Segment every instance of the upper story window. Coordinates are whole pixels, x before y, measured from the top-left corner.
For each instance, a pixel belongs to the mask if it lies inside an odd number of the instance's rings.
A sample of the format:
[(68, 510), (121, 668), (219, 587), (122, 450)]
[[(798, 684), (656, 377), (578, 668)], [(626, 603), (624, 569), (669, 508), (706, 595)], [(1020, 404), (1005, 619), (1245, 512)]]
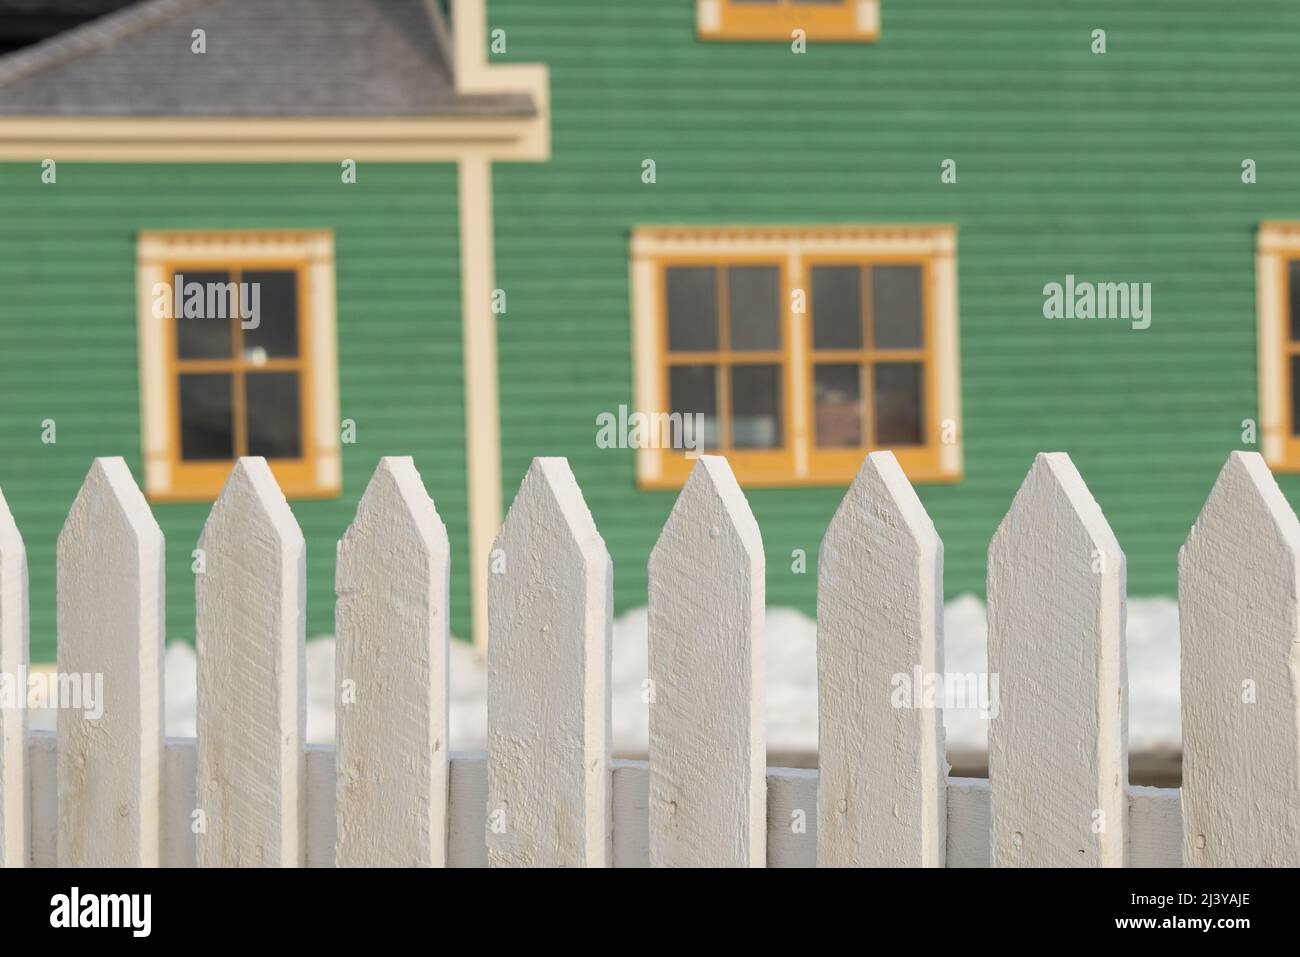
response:
[(879, 34), (879, 0), (697, 0), (697, 33), (701, 39), (757, 41), (776, 40), (790, 41), (794, 30), (803, 30), (807, 39), (813, 41), (849, 41), (866, 42), (876, 40)]
[[(633, 308), (636, 361), (636, 412), (699, 418), (704, 449), (725, 453), (741, 481), (751, 485), (841, 484), (851, 480), (868, 450), (892, 449), (913, 481), (951, 481), (961, 477), (961, 458), (954, 232), (951, 227), (644, 227), (633, 234)], [(691, 463), (682, 449), (642, 446), (638, 451), (638, 478), (643, 487), (672, 487), (683, 482)]]
[(139, 240), (139, 327), (146, 491), (153, 500), (211, 500), (217, 496), (237, 457), (265, 456), (287, 497), (313, 497), (339, 494), (340, 478), (332, 236), (327, 232), (171, 233), (143, 233)]
[(1257, 243), (1257, 295), (1259, 394), (1259, 436), (1266, 461), (1275, 472), (1300, 472), (1300, 222), (1268, 222), (1259, 227)]

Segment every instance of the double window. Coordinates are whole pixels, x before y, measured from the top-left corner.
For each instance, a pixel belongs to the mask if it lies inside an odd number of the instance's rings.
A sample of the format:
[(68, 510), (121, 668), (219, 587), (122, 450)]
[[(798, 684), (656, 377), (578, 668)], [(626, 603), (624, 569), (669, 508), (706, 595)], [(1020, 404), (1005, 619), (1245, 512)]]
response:
[(332, 495), (339, 491), (337, 392), (335, 362), (332, 239), (328, 233), (149, 233), (139, 237), (140, 323), (146, 490), (156, 500), (210, 500), (218, 494), (235, 460), (242, 456), (265, 456), (285, 493), (297, 497)]
[[(915, 481), (944, 481), (961, 476), (953, 230), (948, 227), (811, 227), (803, 228), (654, 228), (637, 230), (633, 238), (633, 307), (637, 355), (637, 411), (701, 421), (704, 449), (726, 453), (742, 480), (754, 485), (841, 483), (851, 479), (867, 450), (891, 448)], [(691, 465), (683, 449), (650, 447), (639, 450), (639, 478), (648, 487), (678, 485)]]

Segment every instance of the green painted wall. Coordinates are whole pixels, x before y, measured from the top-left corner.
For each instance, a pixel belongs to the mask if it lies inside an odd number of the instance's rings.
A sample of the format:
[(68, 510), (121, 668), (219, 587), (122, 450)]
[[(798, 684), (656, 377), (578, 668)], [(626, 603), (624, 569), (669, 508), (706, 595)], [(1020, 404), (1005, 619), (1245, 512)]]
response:
[[(411, 453), (439, 507), (453, 543), (454, 575), (462, 582), (467, 561), (465, 452), (463, 415), (456, 176), (454, 166), (362, 166), (357, 185), (342, 185), (338, 165), (129, 166), (59, 163), (56, 185), (41, 184), (36, 164), (0, 164), (0, 483), (26, 541), (29, 561), (33, 660), (53, 660), (55, 631), (54, 550), (58, 532), (94, 455), (124, 455), (137, 479), (142, 479), (135, 293), (135, 237), (142, 228), (328, 228), (335, 230), (341, 416), (357, 422), (357, 443), (343, 448), (344, 495), (336, 500), (291, 502), (308, 544), (307, 635), (332, 634), (335, 546), (380, 455)], [(168, 640), (194, 636), (191, 558), (208, 505), (156, 505), (153, 510), (167, 538)], [(453, 631), (468, 635), (468, 592), (458, 591), (453, 601)], [(41, 444), (43, 419), (56, 420), (57, 444)]]
[[(693, 36), (693, 0), (622, 4), (599, 0), (489, 0), (489, 27), (505, 29), (509, 50), (496, 61), (549, 63), (554, 103), (553, 162), (497, 168), (497, 280), (509, 292), (509, 315), (500, 325), (505, 498), (507, 502), (533, 454), (568, 455), (613, 557), (619, 610), (644, 603), (644, 562), (674, 497), (635, 490), (633, 453), (595, 448), (595, 415), (632, 401), (627, 236), (637, 223), (957, 222), (966, 481), (920, 488), (945, 544), (947, 592), (982, 591), (987, 543), (1037, 450), (1070, 451), (1127, 551), (1130, 594), (1174, 594), (1176, 553), (1230, 449), (1239, 447), (1242, 419), (1257, 416), (1253, 229), (1262, 218), (1300, 218), (1300, 7), (1287, 0), (1224, 7), (1220, 0), (1046, 2), (1039, 0), (883, 0), (883, 39), (870, 45), (816, 45), (800, 56), (782, 44), (702, 43)], [(814, 609), (816, 551), (842, 489), (750, 492), (768, 549), (768, 602)], [(1152, 282), (1154, 326), (1139, 333), (1120, 323), (1050, 322), (1042, 317), (1042, 287), (1070, 273), (1091, 280)], [(1259, 184), (1242, 186), (1239, 165), (1246, 156), (1259, 162)], [(809, 553), (808, 574), (792, 575), (790, 554), (797, 547)], [(940, 162), (958, 160), (958, 184), (940, 184)], [(1107, 29), (1108, 53), (1090, 53), (1091, 30)], [(642, 159), (657, 160), (657, 185), (640, 183)], [(1282, 487), (1298, 502), (1300, 478), (1286, 477)]]
[[(920, 488), (945, 542), (947, 592), (982, 591), (986, 545), (1036, 450), (1070, 451), (1127, 550), (1131, 594), (1173, 594), (1176, 552), (1246, 417), (1257, 416), (1253, 239), (1259, 220), (1300, 218), (1300, 127), (1294, 93), (1300, 61), (1300, 9), (1288, 0), (1264, 0), (1229, 10), (1218, 0), (1106, 0), (1045, 4), (1038, 0), (883, 0), (883, 40), (873, 45), (817, 45), (797, 56), (786, 45), (698, 43), (693, 34), (693, 1), (489, 0), (489, 26), (507, 30), (509, 62), (548, 62), (554, 94), (553, 161), (496, 167), (497, 280), (508, 292), (509, 315), (499, 321), (504, 493), (508, 503), (533, 454), (568, 455), (614, 558), (618, 610), (644, 604), (644, 564), (674, 496), (635, 489), (632, 452), (595, 448), (595, 415), (631, 401), (627, 234), (637, 223), (957, 222), (966, 481)], [(42, 185), (34, 164), (0, 164), (0, 481), (29, 545), (34, 659), (54, 655), (54, 539), (93, 455), (122, 454), (140, 475), (133, 238), (141, 228), (330, 227), (337, 232), (341, 413), (358, 421), (358, 445), (344, 448), (344, 497), (292, 505), (308, 537), (308, 634), (332, 631), (333, 548), (379, 455), (413, 453), (454, 542), (453, 631), (468, 635), (466, 496), (454, 169), (364, 164), (357, 186), (342, 186), (336, 166), (121, 166), (60, 163), (58, 185)], [(750, 493), (769, 551), (769, 602), (813, 610), (817, 546), (842, 490), (794, 489)], [(1043, 320), (1041, 287), (1070, 273), (1088, 280), (1153, 282), (1154, 326), (1141, 333), (1116, 324)], [(193, 635), (189, 561), (207, 506), (156, 506), (168, 542), (168, 639)], [(940, 161), (958, 160), (958, 184), (939, 184)], [(1259, 162), (1258, 185), (1240, 184), (1242, 158)], [(1107, 54), (1089, 53), (1091, 29), (1107, 29)], [(658, 184), (640, 184), (642, 159), (657, 160)], [(41, 445), (40, 422), (57, 420), (58, 444)], [(794, 548), (807, 550), (807, 574), (790, 573)], [(1300, 502), (1300, 477), (1283, 477), (1283, 490)]]

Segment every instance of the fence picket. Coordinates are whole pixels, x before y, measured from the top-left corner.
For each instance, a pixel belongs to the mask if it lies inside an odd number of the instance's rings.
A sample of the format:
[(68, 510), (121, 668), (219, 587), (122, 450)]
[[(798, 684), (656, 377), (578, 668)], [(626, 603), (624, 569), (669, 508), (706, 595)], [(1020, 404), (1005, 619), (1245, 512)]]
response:
[(649, 562), (648, 650), (650, 686), (649, 749), (650, 768), (649, 845), (651, 866), (766, 866), (766, 768), (763, 651), (765, 562), (760, 530), (725, 458), (701, 455), (694, 466), (653, 549)]
[(1233, 452), (1224, 466), (1179, 556), (1179, 601), (1183, 746), (1182, 785), (1183, 860), (1186, 866), (1244, 867), (1300, 865), (1300, 703), (1299, 598), (1300, 524), (1259, 453)]
[[(918, 674), (925, 680), (942, 673), (942, 544), (927, 513), (891, 451), (870, 453), (843, 499), (822, 542), (819, 561), (817, 638), (819, 749), (817, 860), (819, 866), (943, 866), (945, 857), (946, 764), (940, 703), (924, 701), (924, 687), (912, 687)], [(897, 701), (895, 675), (907, 681), (908, 701)]]
[(612, 563), (566, 459), (536, 457), (524, 479), (494, 545), (489, 576), (488, 709), (488, 817), (486, 831), (489, 866), (609, 866), (613, 855), (610, 786), (610, 636), (612, 624)]
[(446, 531), (410, 457), (385, 457), (380, 462), (358, 506), (355, 519), (339, 543), (336, 577), (336, 734), (337, 840), (337, 866), (445, 866), (448, 766), (449, 546)]
[(196, 840), (199, 866), (302, 866), (305, 858), (305, 710), (304, 623), (305, 546), (303, 536), (264, 458), (248, 457), (239, 459), (210, 514), (200, 537), (196, 594), (198, 801), (205, 823)]
[(161, 842), (162, 688), (164, 567), (164, 537), (122, 457), (95, 459), (68, 515), (57, 541), (57, 663), (71, 690), (81, 685), (81, 702), (61, 702), (57, 713), (58, 861), (60, 866), (137, 867), (159, 866)]
[(27, 710), (23, 706), (27, 693), (26, 683), (19, 680), (26, 672), (29, 662), (29, 639), (27, 566), (24, 542), (2, 493), (0, 493), (0, 867), (22, 867), (28, 864), (28, 837), (29, 779), (26, 756), (27, 744)]
[(991, 674), (998, 676), (997, 716), (990, 722), (991, 852), (992, 866), (1123, 866), (1126, 852), (1127, 800), (1125, 625), (1125, 559), (1113, 533), (1067, 454), (1039, 453), (990, 545), (988, 572), (988, 661)]

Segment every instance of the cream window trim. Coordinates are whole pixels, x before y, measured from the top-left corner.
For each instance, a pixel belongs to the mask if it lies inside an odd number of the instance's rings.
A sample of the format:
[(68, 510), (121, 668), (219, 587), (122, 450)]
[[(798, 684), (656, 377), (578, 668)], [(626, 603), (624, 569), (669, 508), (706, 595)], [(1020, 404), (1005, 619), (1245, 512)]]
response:
[(177, 486), (171, 462), (179, 457), (179, 437), (173, 434), (178, 397), (171, 381), (172, 356), (167, 355), (172, 339), (165, 325), (173, 320), (155, 317), (153, 292), (157, 283), (168, 283), (167, 265), (187, 260), (221, 260), (247, 267), (297, 260), (304, 262), (308, 292), (306, 322), (310, 329), (307, 356), (309, 400), (303, 411), (302, 431), (304, 454), (311, 458), (312, 487), (297, 494), (286, 488), (289, 497), (328, 497), (341, 492), (341, 459), (337, 356), (334, 242), (332, 233), (325, 230), (302, 231), (164, 231), (140, 233), (137, 243), (137, 319), (145, 493), (154, 500), (210, 500), (213, 496), (193, 494)]
[[(650, 414), (667, 411), (661, 336), (667, 318), (660, 315), (659, 283), (661, 263), (670, 260), (766, 256), (785, 263), (791, 289), (809, 290), (808, 264), (824, 257), (861, 257), (864, 261), (914, 256), (928, 265), (927, 299), (931, 316), (933, 388), (928, 391), (935, 408), (925, 416), (944, 438), (929, 447), (930, 462), (905, 469), (915, 483), (960, 481), (964, 467), (959, 357), (960, 353), (956, 267), (956, 226), (950, 225), (833, 225), (829, 226), (644, 226), (632, 230), (630, 257), (630, 278), (634, 372), (634, 411)], [(788, 300), (783, 307), (784, 349), (789, 355), (791, 375), (789, 449), (794, 463), (787, 478), (745, 483), (789, 486), (848, 483), (852, 474), (813, 474), (809, 464), (813, 450), (808, 311), (796, 313)], [(681, 481), (666, 467), (673, 452), (655, 448), (638, 448), (636, 468), (638, 484), (646, 488), (676, 487)]]
[(1257, 285), (1257, 334), (1259, 401), (1259, 439), (1266, 462), (1275, 472), (1300, 472), (1300, 442), (1290, 435), (1290, 372), (1288, 366), (1289, 320), (1287, 294), (1289, 260), (1300, 259), (1300, 222), (1263, 222), (1259, 227), (1257, 239), (1256, 277)]

